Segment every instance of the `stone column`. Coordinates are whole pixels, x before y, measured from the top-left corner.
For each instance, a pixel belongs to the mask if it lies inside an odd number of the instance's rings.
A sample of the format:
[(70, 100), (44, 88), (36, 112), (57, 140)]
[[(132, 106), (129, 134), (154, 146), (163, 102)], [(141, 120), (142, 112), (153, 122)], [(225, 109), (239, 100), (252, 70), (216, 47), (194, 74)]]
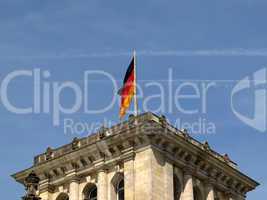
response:
[(71, 179), (69, 187), (69, 199), (72, 200), (79, 200), (79, 182), (78, 178), (74, 177), (75, 178)]
[(182, 200), (194, 200), (193, 185), (193, 179), (191, 174), (189, 173), (191, 172), (185, 171), (184, 176), (184, 190), (182, 196)]
[(214, 188), (212, 184), (207, 184), (207, 200), (214, 200), (215, 199)]
[(108, 188), (107, 181), (107, 175), (106, 170), (101, 170), (98, 172), (97, 187), (97, 199), (100, 200), (107, 200), (107, 192)]
[(131, 160), (125, 161), (124, 164), (124, 179), (125, 195), (125, 199), (128, 200), (134, 200), (135, 189), (134, 175), (135, 177), (134, 168), (134, 161), (132, 158)]

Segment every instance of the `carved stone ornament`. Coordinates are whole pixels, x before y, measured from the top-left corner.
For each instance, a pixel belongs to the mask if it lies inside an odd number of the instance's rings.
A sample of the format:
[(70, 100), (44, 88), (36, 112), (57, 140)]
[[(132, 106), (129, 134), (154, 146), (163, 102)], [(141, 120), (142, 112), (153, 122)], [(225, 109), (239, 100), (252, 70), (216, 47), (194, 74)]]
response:
[(48, 147), (46, 151), (46, 160), (49, 160), (53, 158), (53, 151), (51, 147)]
[(72, 142), (72, 149), (75, 150), (79, 148), (80, 144), (79, 139), (76, 137), (75, 137)]
[(25, 179), (26, 192), (26, 196), (22, 197), (23, 200), (40, 200), (40, 199), (37, 195), (38, 186), (40, 181), (40, 178), (36, 175), (34, 171), (32, 171)]

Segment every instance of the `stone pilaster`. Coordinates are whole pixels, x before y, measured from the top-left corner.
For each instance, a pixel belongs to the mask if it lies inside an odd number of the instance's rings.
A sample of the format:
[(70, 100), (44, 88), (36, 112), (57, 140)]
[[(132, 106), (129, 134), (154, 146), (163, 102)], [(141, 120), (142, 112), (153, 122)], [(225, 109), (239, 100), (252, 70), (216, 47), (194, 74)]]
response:
[(135, 159), (135, 200), (153, 200), (152, 194), (152, 163), (151, 159), (152, 153), (151, 149), (147, 149), (145, 150), (137, 153)]
[(209, 184), (207, 184), (207, 200), (215, 200), (215, 196), (214, 189), (213, 185)]
[(43, 200), (50, 200), (49, 197), (48, 187), (49, 181), (47, 178), (46, 180), (44, 180), (40, 182), (39, 191), (39, 197)]
[(79, 181), (76, 177), (74, 178), (70, 181), (69, 190), (69, 199), (72, 200), (79, 200)]
[(192, 176), (189, 171), (185, 171), (184, 176), (184, 190), (182, 196), (182, 200), (194, 200), (193, 182), (193, 180)]
[(39, 191), (39, 197), (43, 200), (52, 200), (51, 195), (52, 197), (53, 187), (49, 184), (49, 180), (47, 179), (44, 180), (40, 182)]
[(51, 194), (47, 191), (40, 193), (39, 196), (41, 199), (42, 200), (53, 200), (51, 198)]
[(174, 184), (173, 181), (173, 177), (174, 171), (172, 163), (171, 163), (167, 161), (168, 162), (165, 162), (164, 170), (165, 178), (165, 200), (174, 200), (174, 192), (173, 187), (174, 189), (173, 184)]
[(134, 168), (134, 161), (132, 158), (131, 160), (125, 161), (124, 164), (124, 174), (125, 198), (127, 200), (133, 200), (136, 198), (134, 197), (135, 191), (135, 184), (134, 175), (135, 177)]
[(108, 188), (107, 179), (107, 175), (106, 170), (100, 170), (98, 173), (97, 183), (97, 187), (98, 191), (97, 194), (97, 199), (100, 200), (107, 200), (107, 196), (108, 192), (107, 194)]

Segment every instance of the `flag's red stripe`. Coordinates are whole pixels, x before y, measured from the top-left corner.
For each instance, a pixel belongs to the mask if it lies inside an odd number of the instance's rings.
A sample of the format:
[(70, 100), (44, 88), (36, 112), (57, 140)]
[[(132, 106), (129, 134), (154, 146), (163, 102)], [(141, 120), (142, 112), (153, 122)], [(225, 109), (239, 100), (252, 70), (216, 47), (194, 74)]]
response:
[(134, 80), (135, 82), (134, 63), (134, 58), (133, 58), (128, 68), (124, 78), (122, 90), (121, 88), (119, 93), (121, 96), (121, 101), (120, 114), (120, 118), (121, 118), (125, 115), (126, 111), (129, 107), (131, 102), (131, 100), (134, 94), (134, 89), (135, 85)]
[(132, 72), (129, 77), (127, 81), (124, 85), (121, 93), (121, 103), (122, 107), (124, 104), (124, 100), (128, 95), (132, 95), (130, 94), (129, 94), (131, 90), (131, 89), (134, 85), (134, 72)]

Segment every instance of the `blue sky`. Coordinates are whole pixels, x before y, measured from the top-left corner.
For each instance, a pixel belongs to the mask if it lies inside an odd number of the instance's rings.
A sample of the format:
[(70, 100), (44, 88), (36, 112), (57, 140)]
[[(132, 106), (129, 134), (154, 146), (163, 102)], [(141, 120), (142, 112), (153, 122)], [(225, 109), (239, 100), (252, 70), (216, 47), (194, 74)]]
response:
[[(171, 112), (164, 112), (172, 123), (179, 119), (192, 123), (200, 118), (216, 124), (215, 134), (195, 134), (200, 141), (208, 140), (212, 147), (221, 153), (228, 153), (231, 158), (238, 163), (241, 170), (261, 183), (259, 188), (247, 196), (251, 200), (260, 200), (267, 195), (266, 152), (267, 131), (261, 132), (247, 125), (235, 116), (231, 107), (231, 91), (238, 81), (267, 66), (267, 30), (265, 20), (267, 16), (266, 11), (267, 2), (263, 0), (213, 0), (199, 1), (187, 0), (165, 1), (161, 0), (139, 1), (131, 1), (119, 0), (115, 2), (99, 0), (95, 1), (70, 0), (54, 1), (28, 0), (27, 2), (19, 0), (0, 0), (0, 82), (13, 70), (32, 70), (36, 68), (49, 71), (51, 75), (50, 82), (72, 81), (83, 87), (83, 73), (88, 70), (101, 70), (112, 74), (120, 86), (133, 48), (137, 49), (138, 67), (138, 79), (144, 91), (144, 98), (139, 100), (140, 105), (148, 97), (158, 92), (157, 88), (150, 88), (145, 85), (152, 81), (157, 81), (167, 88), (168, 70), (172, 68), (174, 89), (185, 80), (199, 85), (204, 82), (215, 82), (216, 86), (209, 91), (207, 101), (207, 112), (189, 115), (181, 112), (174, 108)], [(48, 146), (56, 147), (71, 141), (75, 134), (65, 134), (62, 124), (58, 127), (53, 126), (51, 114), (38, 114), (18, 115), (8, 111), (0, 101), (0, 130), (2, 137), (0, 141), (0, 154), (3, 160), (0, 165), (0, 180), (1, 196), (5, 199), (19, 199), (25, 189), (11, 179), (10, 174), (31, 166), (34, 155), (44, 152)], [(90, 108), (100, 107), (112, 99), (112, 88), (110, 82), (103, 77), (94, 76), (89, 87)], [(33, 97), (31, 79), (25, 77), (12, 82), (9, 89), (9, 97), (14, 104), (24, 107), (30, 105)], [(62, 119), (69, 118), (90, 124), (108, 119), (118, 123), (118, 106), (114, 105), (111, 110), (100, 114), (85, 114), (81, 111), (71, 115), (62, 115)], [(238, 111), (251, 116), (253, 112), (253, 98), (254, 90), (248, 90), (234, 97)], [(189, 109), (199, 107), (201, 100), (182, 101), (182, 106)], [(65, 92), (62, 102), (65, 106), (73, 104), (72, 93)], [(141, 112), (154, 109), (159, 105), (159, 98), (150, 102), (147, 109), (141, 108)]]

